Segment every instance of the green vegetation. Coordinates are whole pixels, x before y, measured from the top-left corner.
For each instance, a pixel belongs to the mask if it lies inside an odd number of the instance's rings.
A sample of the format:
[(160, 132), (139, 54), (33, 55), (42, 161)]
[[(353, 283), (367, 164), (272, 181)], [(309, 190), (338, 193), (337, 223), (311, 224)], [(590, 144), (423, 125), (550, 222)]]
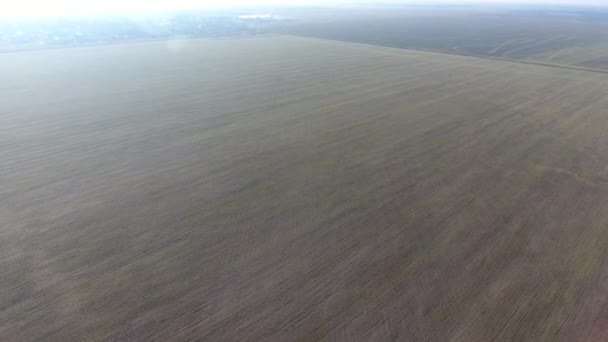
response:
[(0, 54), (0, 128), (0, 313), (0, 340), (266, 340), (384, 340), (388, 339), (486, 341), (493, 339), (523, 341), (605, 339), (608, 242), (608, 134), (608, 79), (606, 74), (451, 55), (306, 38), (277, 36), (245, 39), (188, 40)]

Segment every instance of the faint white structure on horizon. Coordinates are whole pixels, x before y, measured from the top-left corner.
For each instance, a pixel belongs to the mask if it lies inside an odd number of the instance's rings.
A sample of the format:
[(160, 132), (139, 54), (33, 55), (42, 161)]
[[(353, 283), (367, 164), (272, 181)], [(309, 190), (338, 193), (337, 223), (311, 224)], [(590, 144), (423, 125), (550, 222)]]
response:
[(284, 20), (284, 18), (280, 16), (272, 14), (248, 14), (246, 15), (240, 15), (239, 14), (238, 19), (245, 20), (268, 20), (277, 21)]

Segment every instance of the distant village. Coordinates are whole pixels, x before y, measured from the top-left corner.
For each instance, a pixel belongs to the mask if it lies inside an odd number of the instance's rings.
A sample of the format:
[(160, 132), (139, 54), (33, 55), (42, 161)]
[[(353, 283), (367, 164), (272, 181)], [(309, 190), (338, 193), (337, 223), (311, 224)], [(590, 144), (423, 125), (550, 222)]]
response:
[(129, 16), (109, 16), (90, 18), (53, 18), (32, 20), (8, 21), (0, 21), (0, 47), (15, 46), (27, 46), (34, 47), (75, 45), (175, 37), (206, 37), (236, 35), (249, 35), (267, 32), (274, 24), (288, 21), (288, 19), (271, 14), (210, 15), (194, 13), (179, 13), (168, 15), (153, 15), (133, 17)]

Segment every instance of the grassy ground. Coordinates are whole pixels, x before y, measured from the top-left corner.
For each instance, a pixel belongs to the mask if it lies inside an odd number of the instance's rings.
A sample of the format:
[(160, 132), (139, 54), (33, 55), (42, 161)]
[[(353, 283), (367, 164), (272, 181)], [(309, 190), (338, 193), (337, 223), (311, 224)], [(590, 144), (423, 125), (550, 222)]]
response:
[(605, 74), (303, 38), (273, 37), (232, 40), (191, 40), (0, 54), (0, 130), (0, 340), (256, 340), (461, 340), (601, 340), (608, 337), (608, 237), (605, 227), (608, 220), (608, 116), (608, 79)]

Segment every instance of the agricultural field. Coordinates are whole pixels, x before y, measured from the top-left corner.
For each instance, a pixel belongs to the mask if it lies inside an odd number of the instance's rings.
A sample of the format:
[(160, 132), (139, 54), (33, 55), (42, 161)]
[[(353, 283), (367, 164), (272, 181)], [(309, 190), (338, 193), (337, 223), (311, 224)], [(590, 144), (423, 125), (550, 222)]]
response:
[(256, 38), (180, 40), (0, 54), (0, 244), (0, 341), (190, 340), (227, 341), (249, 340), (306, 341), (314, 340), (597, 341), (608, 339), (608, 75), (602, 73), (300, 37), (270, 36)]
[(491, 6), (454, 7), (429, 5), (416, 7), (398, 6), (386, 8), (379, 6), (372, 9), (356, 10), (337, 10), (314, 16), (306, 12), (294, 12), (295, 22), (281, 27), (278, 31), (296, 35), (405, 48), (425, 49), (454, 54), (494, 57), (516, 60), (608, 70), (608, 25), (606, 21), (608, 14), (605, 10), (566, 8), (536, 10), (517, 7)]

